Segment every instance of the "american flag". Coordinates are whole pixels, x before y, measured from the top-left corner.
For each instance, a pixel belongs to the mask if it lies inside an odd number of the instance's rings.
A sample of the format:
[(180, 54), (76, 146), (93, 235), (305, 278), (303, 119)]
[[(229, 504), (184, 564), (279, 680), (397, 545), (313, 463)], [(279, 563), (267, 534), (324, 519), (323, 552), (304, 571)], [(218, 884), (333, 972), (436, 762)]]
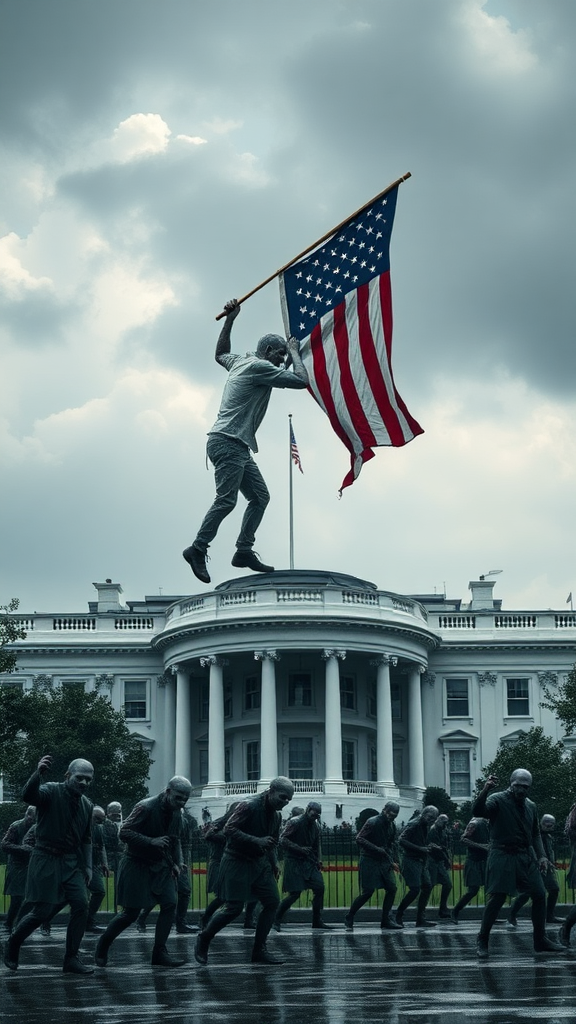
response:
[(350, 452), (351, 467), (340, 488), (340, 492), (357, 478), (364, 463), (374, 456), (373, 447), (384, 445), (399, 447), (424, 431), (408, 411), (395, 386), (391, 364), (392, 324), (389, 248), (397, 197), (397, 185), (348, 221), (320, 248), (285, 270), (279, 277), (282, 309), (286, 334), (299, 340), (302, 359), (309, 375), (311, 391), (328, 416), (334, 430)]
[(297, 466), (301, 473), (303, 473), (303, 470), (299, 453), (291, 421), (290, 424), (290, 446), (291, 456), (293, 463)]

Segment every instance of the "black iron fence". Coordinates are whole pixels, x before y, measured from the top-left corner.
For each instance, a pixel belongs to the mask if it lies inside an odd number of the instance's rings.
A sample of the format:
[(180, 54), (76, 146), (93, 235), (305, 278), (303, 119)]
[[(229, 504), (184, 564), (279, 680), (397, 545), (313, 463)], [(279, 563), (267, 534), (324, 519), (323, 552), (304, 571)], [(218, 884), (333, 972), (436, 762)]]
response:
[[(325, 896), (325, 907), (346, 908), (359, 891), (358, 880), (358, 849), (353, 831), (345, 829), (324, 833), (322, 839), (322, 859), (326, 889)], [(192, 887), (190, 909), (200, 911), (208, 903), (207, 878), (208, 847), (199, 833), (194, 838), (191, 850), (190, 868)], [(559, 842), (554, 853), (560, 888), (559, 903), (576, 904), (576, 893), (566, 882), (566, 875), (570, 860), (570, 846)], [(453, 887), (449, 905), (453, 905), (464, 891), (463, 871), (467, 847), (457, 842), (454, 846), (451, 866)], [(106, 898), (101, 909), (107, 911), (114, 911), (114, 879), (108, 879)], [(307, 907), (311, 901), (311, 892), (304, 893), (296, 906)], [(432, 906), (438, 905), (440, 889), (436, 886), (429, 901)], [(398, 903), (404, 892), (404, 884), (401, 874), (398, 878)], [(376, 892), (366, 906), (377, 906), (381, 901), (381, 896)], [(471, 905), (482, 905), (485, 899), (482, 888)], [(0, 912), (6, 912), (9, 897), (0, 896)], [(0, 885), (3, 892), (4, 865), (0, 865)]]

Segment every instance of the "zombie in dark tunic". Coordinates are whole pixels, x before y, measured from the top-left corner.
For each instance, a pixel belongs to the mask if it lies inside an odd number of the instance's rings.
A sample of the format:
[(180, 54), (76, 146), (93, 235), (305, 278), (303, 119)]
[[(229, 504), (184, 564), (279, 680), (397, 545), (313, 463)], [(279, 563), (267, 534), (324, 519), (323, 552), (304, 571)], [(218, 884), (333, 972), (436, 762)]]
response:
[(290, 802), (294, 791), (292, 781), (283, 777), (272, 780), (268, 790), (237, 805), (224, 826), (223, 831), (227, 841), (220, 867), (218, 886), (218, 894), (224, 903), (212, 916), (199, 934), (196, 944), (195, 957), (198, 963), (207, 964), (209, 945), (215, 935), (241, 913), (244, 903), (251, 899), (259, 899), (263, 906), (257, 923), (252, 958), (253, 962), (271, 964), (283, 962), (265, 950), (265, 942), (273, 923), (279, 903), (277, 880), (279, 874), (276, 853), (281, 821), (280, 810)]
[(360, 895), (353, 901), (344, 922), (347, 929), (352, 931), (355, 914), (370, 898), (376, 889), (385, 889), (380, 928), (391, 930), (398, 929), (402, 926), (396, 923), (390, 915), (397, 890), (395, 871), (398, 866), (399, 858), (395, 820), (399, 812), (399, 805), (391, 801), (386, 803), (381, 813), (367, 819), (357, 835), (356, 841), (360, 849), (359, 874)]
[[(175, 925), (177, 934), (191, 934), (197, 931), (197, 927), (188, 923), (187, 915), (191, 892), (190, 869), (192, 830), (193, 819), (185, 808), (182, 812), (180, 840), (182, 855), (182, 867), (177, 880), (177, 903)], [(140, 911), (137, 920), (137, 929), (141, 932), (146, 932), (147, 918), (154, 906), (149, 906)]]
[(92, 969), (83, 964), (77, 955), (86, 924), (88, 907), (87, 888), (92, 872), (91, 817), (92, 804), (85, 795), (85, 791), (92, 781), (94, 770), (90, 763), (81, 759), (74, 760), (69, 767), (63, 783), (41, 781), (53, 761), (48, 754), (39, 762), (37, 771), (32, 775), (23, 792), (23, 799), (37, 808), (35, 843), (30, 856), (25, 896), (25, 900), (30, 906), (15, 927), (6, 945), (4, 960), (9, 969), (17, 970), (21, 945), (30, 934), (53, 916), (56, 907), (70, 904), (70, 917), (67, 931), (64, 964), (64, 972), (79, 974), (91, 973)]
[[(559, 894), (559, 883), (555, 863), (555, 856), (553, 842), (553, 833), (556, 823), (554, 816), (546, 813), (541, 819), (540, 824), (542, 844), (548, 865), (542, 877), (547, 894), (546, 915), (546, 923), (563, 923), (564, 919), (555, 917), (555, 909)], [(530, 897), (529, 893), (521, 892), (511, 905), (508, 924), (512, 927), (517, 927), (517, 916), (522, 907), (529, 901)]]
[(322, 809), (319, 803), (311, 801), (301, 815), (289, 819), (281, 833), (280, 844), (284, 854), (283, 891), (290, 894), (281, 901), (275, 919), (274, 926), (277, 931), (281, 931), (281, 922), (285, 914), (298, 899), (304, 890), (311, 889), (313, 893), (312, 910), (312, 928), (327, 929), (331, 927), (323, 921), (322, 916), (324, 897), (324, 882), (321, 872), (320, 831), (318, 824)]
[(396, 922), (403, 927), (403, 917), (406, 909), (417, 899), (416, 927), (434, 927), (433, 923), (426, 920), (425, 911), (432, 888), (427, 864), (430, 850), (428, 839), (428, 830), (439, 814), (437, 807), (430, 805), (425, 807), (419, 816), (410, 820), (400, 834), (399, 843), (402, 850), (402, 873), (408, 890), (396, 910)]
[(538, 952), (562, 951), (563, 947), (548, 939), (545, 932), (546, 894), (541, 872), (546, 870), (547, 862), (541, 838), (536, 805), (527, 796), (533, 780), (530, 773), (518, 768), (512, 775), (509, 788), (502, 792), (493, 792), (499, 782), (491, 775), (473, 805), (473, 813), (489, 819), (491, 845), (487, 863), (486, 904), (477, 941), (477, 954), (482, 960), (489, 956), (488, 943), (490, 932), (507, 895), (515, 895), (519, 891), (528, 893), (532, 899), (532, 916), (534, 949)]
[(96, 915), (104, 899), (106, 892), (105, 880), (108, 876), (109, 872), (107, 857), (104, 841), (103, 825), (105, 814), (103, 807), (95, 806), (92, 813), (92, 834), (93, 866), (92, 877), (88, 888), (90, 893), (86, 931), (96, 933), (103, 931), (103, 927), (96, 924)]
[(470, 820), (462, 836), (462, 842), (468, 847), (464, 869), (464, 882), (466, 890), (452, 910), (452, 921), (457, 925), (459, 914), (471, 901), (485, 884), (487, 862), (490, 838), (489, 831), (489, 824), (486, 818), (475, 817)]
[(170, 967), (181, 966), (186, 960), (170, 957), (166, 949), (166, 942), (175, 917), (177, 901), (177, 877), (182, 868), (181, 831), (181, 812), (190, 796), (191, 784), (187, 779), (177, 776), (170, 780), (166, 790), (158, 796), (145, 799), (136, 805), (120, 829), (120, 838), (126, 845), (126, 851), (120, 863), (118, 882), (118, 901), (123, 910), (113, 918), (97, 943), (95, 958), (98, 966), (106, 967), (109, 949), (114, 939), (137, 919), (140, 909), (158, 904), (160, 909), (156, 924), (152, 961), (153, 965)]
[(449, 827), (449, 819), (447, 815), (440, 814), (430, 829), (428, 835), (428, 841), (431, 847), (428, 862), (430, 881), (432, 888), (439, 883), (441, 887), (439, 910), (439, 918), (446, 919), (451, 917), (447, 904), (448, 898), (453, 886), (451, 876), (452, 856)]
[(0, 844), (2, 851), (7, 854), (7, 860), (4, 885), (4, 895), (10, 896), (10, 903), (5, 924), (8, 932), (12, 931), (24, 899), (30, 854), (32, 849), (23, 844), (24, 837), (32, 826), (36, 816), (36, 808), (31, 804), (27, 809), (25, 816), (10, 825)]

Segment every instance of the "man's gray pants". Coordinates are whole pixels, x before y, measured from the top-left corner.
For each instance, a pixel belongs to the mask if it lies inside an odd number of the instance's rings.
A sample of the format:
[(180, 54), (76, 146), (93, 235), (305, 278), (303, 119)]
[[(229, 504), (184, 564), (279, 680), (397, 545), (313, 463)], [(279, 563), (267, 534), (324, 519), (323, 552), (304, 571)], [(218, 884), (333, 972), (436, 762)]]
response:
[(253, 548), (256, 533), (270, 499), (269, 491), (247, 445), (236, 439), (222, 435), (209, 435), (207, 446), (207, 454), (215, 469), (216, 498), (204, 518), (194, 544), (201, 552), (206, 553), (207, 548), (216, 535), (221, 523), (235, 508), (239, 491), (248, 501), (235, 547), (240, 551), (247, 551)]

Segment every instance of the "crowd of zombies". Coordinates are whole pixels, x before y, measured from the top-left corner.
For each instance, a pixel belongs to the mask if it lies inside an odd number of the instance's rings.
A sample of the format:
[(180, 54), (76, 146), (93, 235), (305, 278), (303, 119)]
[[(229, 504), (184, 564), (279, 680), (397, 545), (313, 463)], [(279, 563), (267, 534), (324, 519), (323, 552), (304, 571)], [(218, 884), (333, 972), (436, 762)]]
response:
[[(22, 945), (37, 928), (49, 934), (51, 921), (66, 905), (69, 909), (62, 971), (72, 974), (86, 974), (121, 963), (121, 953), (111, 949), (117, 937), (132, 925), (146, 933), (149, 912), (157, 906), (150, 960), (153, 967), (179, 968), (189, 960), (169, 950), (169, 934), (195, 935), (194, 958), (199, 965), (207, 965), (212, 945), (221, 931), (243, 914), (243, 929), (254, 931), (250, 962), (273, 967), (285, 961), (267, 942), (272, 929), (279, 933), (287, 925), (289, 910), (304, 892), (312, 892), (311, 928), (315, 930), (355, 929), (357, 913), (378, 889), (383, 895), (379, 928), (394, 933), (407, 927), (406, 910), (416, 903), (415, 929), (435, 928), (428, 903), (435, 885), (440, 887), (438, 919), (458, 926), (467, 907), (483, 888), (486, 897), (475, 948), (480, 961), (490, 956), (489, 937), (508, 896), (512, 898), (507, 925), (515, 930), (519, 912), (530, 901), (535, 953), (561, 953), (569, 946), (571, 929), (576, 922), (576, 907), (571, 907), (565, 917), (557, 917), (559, 886), (552, 841), (556, 823), (552, 814), (540, 816), (529, 796), (532, 779), (528, 770), (516, 769), (504, 791), (490, 775), (473, 805), (473, 817), (458, 838), (466, 848), (463, 895), (449, 908), (453, 830), (447, 816), (428, 804), (400, 830), (395, 823), (401, 807), (392, 800), (365, 821), (357, 834), (359, 891), (340, 924), (323, 917), (325, 888), (321, 846), (321, 805), (313, 800), (304, 807), (293, 807), (287, 821), (281, 815), (294, 796), (294, 784), (286, 777), (275, 778), (264, 792), (232, 804), (220, 819), (205, 822), (201, 833), (208, 847), (207, 890), (211, 898), (196, 924), (189, 923), (191, 841), (194, 822), (185, 808), (191, 794), (191, 782), (179, 775), (171, 779), (162, 793), (139, 802), (124, 820), (120, 803), (112, 801), (105, 809), (92, 803), (88, 795), (95, 771), (86, 759), (74, 759), (61, 782), (45, 781), (53, 759), (43, 756), (21, 794), (28, 807), (23, 817), (10, 825), (0, 845), (7, 856), (4, 893), (11, 898), (5, 922), (4, 965), (11, 971), (17, 971)], [(564, 826), (573, 851), (566, 884), (576, 887), (576, 803)], [(105, 925), (98, 920), (110, 875), (113, 879), (114, 915)], [(84, 933), (97, 934), (93, 965), (79, 955)], [(281, 899), (279, 856), (284, 859)], [(404, 883), (401, 899), (396, 902), (400, 878)]]

